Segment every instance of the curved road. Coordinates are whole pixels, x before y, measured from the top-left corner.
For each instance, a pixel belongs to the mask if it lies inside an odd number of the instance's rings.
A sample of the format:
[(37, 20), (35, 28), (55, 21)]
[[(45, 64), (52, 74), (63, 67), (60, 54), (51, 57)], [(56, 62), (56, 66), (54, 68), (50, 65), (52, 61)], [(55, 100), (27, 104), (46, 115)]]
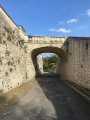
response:
[(14, 104), (3, 113), (3, 115), (0, 115), (0, 120), (90, 120), (90, 102), (88, 101), (78, 93), (71, 88), (62, 81), (59, 77), (54, 74), (50, 73), (47, 73), (40, 78), (36, 79), (36, 81)]

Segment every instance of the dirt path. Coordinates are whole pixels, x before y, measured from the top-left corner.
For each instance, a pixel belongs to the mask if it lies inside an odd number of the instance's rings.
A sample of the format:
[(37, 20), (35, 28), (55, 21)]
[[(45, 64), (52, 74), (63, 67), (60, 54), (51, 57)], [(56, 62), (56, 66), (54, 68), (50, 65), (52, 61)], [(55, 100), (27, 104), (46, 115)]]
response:
[(90, 103), (84, 98), (71, 88), (68, 86), (62, 81), (61, 81), (59, 77), (54, 74), (48, 74), (43, 75), (42, 78), (38, 78), (34, 84), (22, 95), (20, 99), (19, 98), (15, 104), (14, 104), (1, 115), (0, 116), (1, 117), (0, 120), (90, 120)]

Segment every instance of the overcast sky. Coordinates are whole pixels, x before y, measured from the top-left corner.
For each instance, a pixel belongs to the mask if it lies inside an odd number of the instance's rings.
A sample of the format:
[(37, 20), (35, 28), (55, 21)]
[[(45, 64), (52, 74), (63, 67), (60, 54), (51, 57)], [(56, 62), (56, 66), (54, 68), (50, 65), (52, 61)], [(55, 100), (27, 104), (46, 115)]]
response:
[(22, 25), (26, 31), (26, 34), (43, 35), (68, 36), (90, 36), (90, 0), (0, 0), (0, 3), (8, 13), (17, 25)]

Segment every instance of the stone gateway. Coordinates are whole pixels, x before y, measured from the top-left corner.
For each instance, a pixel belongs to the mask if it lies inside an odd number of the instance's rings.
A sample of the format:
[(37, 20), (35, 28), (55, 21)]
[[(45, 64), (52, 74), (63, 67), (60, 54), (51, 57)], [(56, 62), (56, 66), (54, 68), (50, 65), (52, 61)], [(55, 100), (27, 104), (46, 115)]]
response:
[(43, 71), (43, 65), (42, 58), (39, 53), (49, 52), (56, 53), (59, 57), (56, 65), (56, 69), (55, 72), (60, 75), (63, 79), (70, 81), (85, 88), (86, 89), (90, 90), (90, 37), (72, 37), (52, 36), (48, 36), (30, 35), (26, 35), (25, 32), (24, 28), (20, 25), (16, 25), (15, 23), (1, 5), (0, 8), (0, 91), (5, 92), (6, 92), (25, 82), (29, 81), (35, 78), (35, 76), (40, 75)]

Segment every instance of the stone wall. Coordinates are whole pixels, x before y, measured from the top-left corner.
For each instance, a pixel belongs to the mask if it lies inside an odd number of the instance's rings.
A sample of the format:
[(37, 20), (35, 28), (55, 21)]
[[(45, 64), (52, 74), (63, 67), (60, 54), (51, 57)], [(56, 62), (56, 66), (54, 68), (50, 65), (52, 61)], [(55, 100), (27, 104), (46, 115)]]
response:
[[(26, 34), (25, 36), (25, 31), (23, 27), (20, 24), (18, 27), (6, 12), (2, 6), (0, 6), (0, 93), (2, 92), (6, 92), (12, 89), (13, 88), (18, 87), (16, 86), (23, 84), (21, 83), (26, 82), (31, 80), (35, 78), (35, 70), (31, 57), (31, 51), (26, 49), (28, 47), (24, 45), (24, 40), (28, 39), (27, 38)], [(40, 71), (42, 71), (42, 59), (40, 55), (38, 56), (37, 57), (37, 62), (39, 65)], [(29, 63), (30, 66), (28, 66), (28, 61)]]
[(25, 63), (26, 59), (25, 54), (24, 45), (19, 43), (19, 42), (21, 38), (19, 34), (19, 30), (15, 23), (12, 21), (2, 8), (1, 6), (0, 9), (0, 91), (6, 92), (11, 89), (14, 88), (19, 85), (26, 80), (26, 61)]
[(78, 85), (79, 85), (85, 88), (90, 89), (90, 38), (84, 37), (76, 37), (72, 38), (68, 38), (67, 57), (68, 55), (67, 61), (63, 63), (59, 57), (56, 67), (57, 65), (56, 69), (56, 72), (59, 74), (65, 79), (77, 84)]
[(41, 74), (43, 73), (43, 63), (42, 56), (39, 54), (37, 57), (38, 69), (39, 67), (38, 71), (39, 69), (38, 73)]
[[(71, 37), (51, 36), (47, 36), (29, 35), (25, 35), (25, 31), (23, 27), (21, 25), (17, 26), (14, 22), (2, 7), (0, 5), (0, 91), (6, 92), (11, 89), (16, 87), (24, 82), (29, 81), (35, 78), (36, 72), (41, 73), (43, 72), (43, 65), (41, 56), (38, 54), (45, 52), (51, 52), (55, 53), (60, 56), (59, 57), (56, 67), (56, 73), (60, 74), (63, 78), (84, 87), (85, 88), (90, 89), (90, 37)], [(37, 66), (38, 64), (38, 70), (36, 70)]]

